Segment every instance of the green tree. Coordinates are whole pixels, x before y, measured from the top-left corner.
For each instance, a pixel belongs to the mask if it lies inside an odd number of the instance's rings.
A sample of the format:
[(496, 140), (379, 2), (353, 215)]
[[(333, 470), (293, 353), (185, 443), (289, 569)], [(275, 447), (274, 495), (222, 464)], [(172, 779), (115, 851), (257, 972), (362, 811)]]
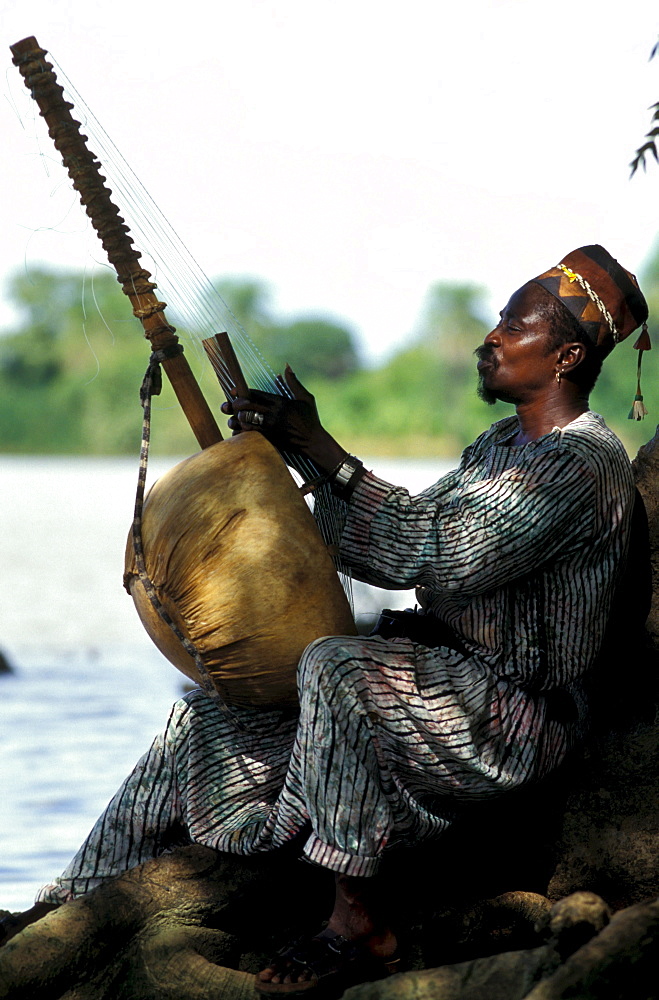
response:
[(274, 372), (283, 372), (285, 365), (290, 364), (300, 379), (338, 379), (358, 370), (360, 363), (355, 334), (348, 326), (318, 316), (303, 316), (284, 322), (273, 315), (270, 302), (270, 294), (266, 285), (254, 279), (219, 279), (214, 284), (236, 318)]
[(303, 378), (324, 378), (332, 381), (343, 377), (357, 370), (360, 366), (354, 335), (348, 328), (320, 317), (305, 317), (288, 323), (274, 326), (263, 339), (261, 351), (275, 370), (281, 373), (287, 363)]
[(450, 357), (457, 362), (468, 359), (490, 328), (482, 318), (485, 288), (469, 283), (437, 282), (429, 289), (421, 315), (418, 331), (418, 336), (420, 340), (433, 346), (440, 355)]
[[(0, 338), (0, 442), (5, 451), (48, 452), (105, 454), (139, 451), (142, 412), (139, 400), (139, 388), (150, 354), (139, 323), (132, 315), (130, 306), (110, 269), (85, 276), (75, 272), (58, 272), (43, 268), (13, 277), (8, 291), (20, 317), (17, 326)], [(167, 411), (173, 402), (166, 395), (155, 404)], [(183, 443), (175, 432), (176, 445)], [(170, 417), (165, 417), (165, 422), (174, 425)]]
[(265, 283), (255, 278), (217, 278), (213, 283), (215, 287), (232, 312), (237, 321), (252, 339), (258, 338), (261, 330), (267, 328), (272, 325), (269, 287)]
[(376, 453), (419, 455), (428, 454), (456, 456), (488, 423), (510, 411), (501, 404), (489, 409), (477, 398), (476, 363), (473, 352), (491, 327), (482, 320), (484, 290), (469, 284), (436, 283), (429, 291), (415, 332), (407, 344), (378, 369), (359, 372), (342, 381), (336, 390), (314, 382), (314, 390), (328, 425), (347, 446)]

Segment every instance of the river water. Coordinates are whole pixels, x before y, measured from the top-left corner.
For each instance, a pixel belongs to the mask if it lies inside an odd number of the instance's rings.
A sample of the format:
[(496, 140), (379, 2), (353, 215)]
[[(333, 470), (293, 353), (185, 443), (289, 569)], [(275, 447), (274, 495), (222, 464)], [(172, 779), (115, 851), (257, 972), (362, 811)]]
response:
[[(182, 693), (185, 679), (164, 659), (149, 640), (122, 585), (124, 547), (132, 516), (138, 462), (131, 459), (45, 458), (0, 456), (0, 647), (14, 671), (0, 675), (0, 909), (19, 910), (31, 906), (36, 889), (63, 869), (126, 774), (164, 725), (172, 702)], [(448, 462), (375, 460), (367, 464), (380, 475), (417, 493), (452, 466)], [(355, 588), (355, 609), (358, 617), (374, 616), (380, 607), (408, 607), (414, 595), (384, 593), (358, 584)], [(170, 459), (150, 462), (150, 482), (174, 463)]]

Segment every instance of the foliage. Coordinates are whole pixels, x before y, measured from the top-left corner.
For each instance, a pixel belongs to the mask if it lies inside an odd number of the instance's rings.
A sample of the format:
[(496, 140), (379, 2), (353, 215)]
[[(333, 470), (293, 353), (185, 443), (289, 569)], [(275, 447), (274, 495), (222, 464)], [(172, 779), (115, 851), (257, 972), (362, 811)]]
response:
[[(640, 146), (636, 151), (635, 156), (630, 165), (632, 177), (640, 166), (646, 171), (646, 157), (650, 152), (654, 157), (655, 161), (659, 163), (659, 158), (657, 150), (656, 142), (659, 135), (659, 102), (657, 102), (648, 109), (653, 112), (651, 120), (651, 127), (645, 137), (647, 141)], [(652, 60), (659, 50), (659, 40), (654, 46), (650, 55), (650, 60)]]

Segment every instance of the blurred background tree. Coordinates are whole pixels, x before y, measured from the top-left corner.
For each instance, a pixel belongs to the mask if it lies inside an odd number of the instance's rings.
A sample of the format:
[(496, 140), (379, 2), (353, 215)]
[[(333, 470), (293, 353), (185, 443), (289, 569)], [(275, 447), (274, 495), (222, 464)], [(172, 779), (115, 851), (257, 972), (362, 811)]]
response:
[(348, 326), (320, 317), (308, 316), (296, 318), (287, 323), (277, 319), (271, 314), (270, 293), (266, 284), (253, 279), (219, 279), (213, 284), (274, 372), (282, 372), (289, 363), (300, 379), (322, 378), (332, 380), (344, 377), (360, 368), (356, 334)]
[[(19, 316), (17, 327), (0, 339), (0, 439), (4, 451), (83, 453), (97, 454), (130, 451), (139, 446), (139, 428), (129, 403), (139, 389), (137, 372), (146, 366), (145, 350), (125, 299), (110, 270), (88, 276), (37, 269), (28, 275), (21, 273), (13, 278), (8, 291)], [(123, 331), (130, 325), (130, 335)]]
[[(415, 330), (400, 349), (378, 368), (359, 372), (345, 380), (338, 395), (322, 384), (313, 384), (323, 418), (341, 441), (360, 442), (349, 446), (369, 454), (455, 457), (489, 422), (490, 414), (476, 395), (475, 347), (480, 344), (490, 328), (483, 318), (484, 289), (468, 284), (437, 283), (430, 288)], [(504, 415), (505, 409), (499, 403), (492, 409), (492, 420)]]

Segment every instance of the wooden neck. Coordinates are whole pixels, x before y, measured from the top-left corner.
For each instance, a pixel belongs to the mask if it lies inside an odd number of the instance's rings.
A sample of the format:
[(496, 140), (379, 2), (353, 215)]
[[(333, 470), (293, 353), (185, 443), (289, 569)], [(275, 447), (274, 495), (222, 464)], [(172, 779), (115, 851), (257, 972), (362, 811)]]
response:
[[(99, 162), (86, 145), (87, 137), (80, 133), (80, 124), (71, 115), (72, 104), (66, 101), (51, 64), (45, 60), (46, 51), (39, 46), (35, 38), (29, 37), (11, 46), (14, 63), (18, 68), (48, 127), (49, 134), (61, 156), (65, 167), (108, 256), (109, 261), (115, 269), (123, 291), (131, 302), (134, 315), (140, 320), (146, 337), (154, 350), (167, 352), (178, 345), (175, 328), (168, 323), (165, 313), (166, 304), (155, 295), (156, 284), (151, 279), (151, 275), (140, 263), (141, 254), (135, 248), (128, 228), (111, 198), (111, 191), (105, 186)], [(174, 350), (174, 356), (165, 358), (162, 363), (199, 444), (203, 449), (223, 439), (218, 426), (185, 357)]]

